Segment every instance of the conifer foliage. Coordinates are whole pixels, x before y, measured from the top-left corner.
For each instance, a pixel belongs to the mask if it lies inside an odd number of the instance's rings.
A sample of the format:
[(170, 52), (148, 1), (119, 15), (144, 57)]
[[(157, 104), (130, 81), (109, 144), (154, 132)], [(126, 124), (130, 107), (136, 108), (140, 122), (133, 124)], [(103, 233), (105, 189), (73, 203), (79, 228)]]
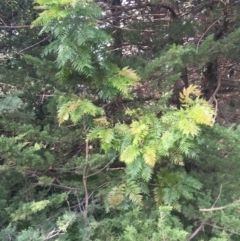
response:
[[(238, 241), (240, 236), (239, 201), (239, 179), (240, 175), (239, 150), (239, 129), (236, 123), (230, 128), (216, 124), (220, 111), (219, 99), (224, 81), (224, 70), (222, 63), (237, 61), (239, 28), (238, 3), (213, 1), (201, 3), (197, 2), (112, 1), (44, 0), (23, 0), (0, 3), (5, 12), (0, 13), (0, 41), (10, 44), (5, 49), (1, 43), (0, 87), (0, 240), (33, 241), (54, 240), (82, 240), (91, 241), (120, 240), (124, 241), (147, 240), (183, 240)], [(28, 41), (29, 32), (34, 38)]]

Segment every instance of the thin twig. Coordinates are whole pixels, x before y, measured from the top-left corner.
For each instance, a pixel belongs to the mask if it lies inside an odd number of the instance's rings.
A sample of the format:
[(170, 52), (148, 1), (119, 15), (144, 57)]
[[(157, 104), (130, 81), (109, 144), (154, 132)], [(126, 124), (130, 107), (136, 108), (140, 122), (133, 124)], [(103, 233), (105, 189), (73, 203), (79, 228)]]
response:
[(83, 179), (82, 177), (83, 181), (85, 196), (85, 217), (87, 217), (88, 205), (88, 200), (89, 198), (87, 186), (87, 168), (85, 165), (83, 173)]
[(211, 103), (215, 102), (215, 120), (217, 116), (218, 106), (218, 102), (216, 98), (216, 94), (217, 94), (221, 86), (221, 74), (218, 78), (218, 83), (216, 88), (210, 99), (209, 98), (208, 103), (213, 104)]
[(223, 18), (224, 17), (221, 17), (218, 19), (210, 25), (207, 29), (201, 36), (197, 44), (197, 52), (199, 48), (199, 45), (202, 39), (205, 35), (210, 29), (212, 26), (216, 24), (219, 20)]
[(222, 184), (221, 184), (219, 193), (217, 198), (212, 206), (213, 209), (215, 205), (219, 199), (221, 195), (222, 188)]
[(188, 241), (189, 241), (195, 237), (202, 229), (203, 231), (204, 225), (205, 224), (201, 224), (190, 236), (188, 239)]
[[(86, 166), (85, 166), (83, 171), (83, 175), (82, 179), (84, 187), (85, 197), (85, 218), (87, 218), (88, 205), (88, 201), (89, 197), (87, 185), (87, 175), (88, 171)], [(89, 144), (87, 140), (86, 142), (85, 153), (86, 151), (85, 157), (86, 161), (88, 160), (89, 152)]]
[(229, 229), (224, 228), (219, 226), (207, 223), (204, 224), (218, 229), (223, 230), (230, 233), (240, 235), (240, 233), (233, 231)]
[(202, 212), (209, 212), (222, 210), (229, 207), (234, 205), (235, 204), (240, 202), (240, 200), (236, 200), (238, 201), (235, 201), (232, 203), (224, 206), (212, 208), (208, 208), (198, 209)]
[(36, 46), (43, 42), (48, 38), (50, 37), (48, 36), (46, 37), (40, 41), (34, 44), (23, 49), (16, 53), (18, 53), (19, 54), (26, 50)]
[(4, 25), (4, 26), (8, 26), (7, 25), (3, 19), (1, 17), (0, 19)]
[(35, 26), (29, 25), (18, 25), (14, 26), (4, 25), (5, 26), (0, 26), (0, 29), (9, 28), (7, 29), (12, 29), (27, 28), (38, 27), (42, 27), (42, 25)]
[(55, 184), (52, 183), (51, 186), (59, 187), (60, 188), (70, 190), (80, 190), (80, 188), (72, 188), (67, 186)]
[(88, 178), (97, 174), (101, 172), (105, 169), (114, 161), (116, 157), (115, 157), (111, 159), (103, 168), (99, 170), (94, 173), (87, 176), (85, 177)]

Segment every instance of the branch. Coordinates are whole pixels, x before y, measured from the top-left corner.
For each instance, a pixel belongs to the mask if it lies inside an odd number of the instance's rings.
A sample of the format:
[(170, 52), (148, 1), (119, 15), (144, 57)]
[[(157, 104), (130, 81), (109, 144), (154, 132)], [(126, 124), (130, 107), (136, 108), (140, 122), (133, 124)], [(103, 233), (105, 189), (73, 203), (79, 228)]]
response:
[(230, 233), (240, 235), (240, 233), (233, 231), (229, 229), (224, 228), (219, 226), (207, 223), (204, 224), (218, 229), (223, 230)]
[(240, 202), (240, 200), (236, 200), (238, 201), (234, 201), (233, 203), (223, 206), (219, 207), (214, 207), (216, 208), (212, 207), (207, 209), (207, 208), (202, 209), (198, 209), (202, 212), (209, 212), (222, 210), (229, 207), (234, 205)]
[(89, 198), (87, 186), (87, 168), (85, 165), (83, 173), (83, 179), (82, 177), (84, 187), (85, 197), (85, 217), (87, 217), (88, 205), (88, 200)]
[(195, 237), (202, 229), (203, 231), (204, 225), (205, 224), (201, 224), (190, 236), (188, 239), (188, 241), (189, 241)]
[[(85, 218), (87, 218), (88, 205), (88, 201), (89, 197), (87, 185), (87, 173), (88, 171), (86, 166), (85, 165), (83, 172), (83, 176), (82, 178), (84, 187), (85, 197)], [(89, 144), (87, 140), (86, 142), (86, 155), (85, 153), (86, 157), (85, 155), (86, 160), (88, 160), (89, 152)]]
[(221, 74), (218, 78), (218, 81), (217, 86), (214, 92), (211, 97), (208, 101), (211, 105), (212, 104), (214, 100), (215, 102), (216, 100), (216, 95), (218, 92), (221, 86)]
[(117, 16), (124, 12), (126, 12), (137, 9), (149, 7), (155, 7), (164, 8), (170, 11), (172, 15), (173, 18), (177, 17), (177, 15), (173, 8), (171, 6), (164, 4), (158, 4), (146, 3), (142, 3), (140, 4), (129, 6), (114, 6), (114, 9), (118, 9), (117, 10), (114, 14), (110, 14), (105, 16), (104, 19), (108, 19), (108, 18), (113, 16)]
[(57, 187), (68, 190), (80, 190), (80, 188), (74, 188), (62, 185), (60, 185), (52, 183), (51, 186)]
[(41, 43), (45, 41), (49, 36), (46, 37), (40, 41), (34, 44), (23, 49), (16, 53), (18, 53), (19, 54), (28, 49), (36, 46)]
[[(4, 25), (5, 26), (0, 26), (0, 29), (13, 29), (28, 28), (32, 28), (34, 27), (31, 25), (18, 25), (14, 26)], [(38, 26), (33, 26), (35, 27), (42, 27), (42, 25), (36, 25)]]
[(117, 158), (115, 157), (113, 158), (101, 169), (92, 174), (86, 176), (86, 178), (88, 178), (97, 174), (101, 172), (105, 169), (108, 167), (106, 166), (108, 166)]
[(219, 199), (221, 195), (222, 189), (222, 184), (221, 184), (219, 193), (217, 198), (212, 206), (212, 208), (213, 208)]
[(201, 36), (197, 44), (197, 52), (199, 48), (199, 45), (202, 39), (205, 35), (210, 29), (211, 27), (215, 25), (218, 21), (222, 19), (224, 17), (220, 17), (220, 18), (213, 22)]

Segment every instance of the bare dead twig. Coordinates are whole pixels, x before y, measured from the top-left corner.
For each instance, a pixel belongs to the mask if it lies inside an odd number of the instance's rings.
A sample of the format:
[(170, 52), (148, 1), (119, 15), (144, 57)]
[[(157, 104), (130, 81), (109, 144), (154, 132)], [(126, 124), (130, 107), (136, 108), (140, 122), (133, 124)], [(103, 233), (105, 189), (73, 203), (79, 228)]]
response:
[(114, 6), (114, 7), (116, 10), (117, 11), (113, 13), (115, 14), (111, 14), (104, 16), (104, 19), (108, 19), (110, 16), (110, 18), (114, 16), (118, 16), (122, 14), (123, 12), (125, 13), (129, 11), (143, 8), (150, 7), (156, 7), (156, 6), (160, 8), (164, 8), (170, 11), (173, 17), (177, 17), (177, 15), (173, 8), (169, 5), (165, 4), (154, 4), (147, 2), (143, 3), (129, 6)]
[(89, 198), (87, 186), (87, 168), (85, 165), (83, 173), (83, 181), (85, 196), (85, 217), (87, 217), (88, 206), (88, 202)]
[(237, 200), (232, 203), (224, 206), (218, 207), (214, 207), (208, 208), (198, 209), (202, 212), (209, 212), (222, 210), (229, 207), (234, 205), (235, 204), (240, 202), (240, 200)]
[[(0, 26), (0, 29), (14, 29), (27, 28), (31, 28), (32, 26), (30, 25), (18, 25), (14, 26), (4, 25), (5, 26)], [(34, 26), (35, 27), (42, 27), (42, 25), (37, 25), (39, 26)]]
[(229, 229), (224, 228), (219, 226), (208, 223), (206, 223), (204, 224), (212, 227), (213, 227), (217, 229), (223, 230), (230, 233), (240, 235), (240, 233), (233, 231)]
[(215, 120), (217, 116), (218, 106), (218, 102), (216, 98), (216, 94), (217, 94), (221, 86), (221, 75), (219, 75), (218, 79), (218, 83), (216, 88), (210, 99), (209, 98), (208, 103), (213, 104), (211, 103), (215, 102)]
[(1, 20), (4, 25), (4, 26), (8, 26), (7, 25), (4, 20), (0, 17), (0, 22)]
[(190, 236), (188, 239), (188, 241), (189, 241), (195, 237), (202, 229), (203, 231), (204, 225), (205, 224), (201, 224)]
[(48, 38), (50, 37), (48, 36), (46, 37), (40, 41), (34, 44), (23, 49), (16, 53), (18, 53), (19, 54), (26, 50), (36, 46), (43, 42)]
[(85, 177), (88, 178), (97, 174), (101, 172), (109, 166), (116, 158), (117, 157), (115, 157), (111, 159), (103, 168), (99, 170), (94, 173), (87, 176)]
[(57, 187), (68, 190), (80, 190), (80, 188), (70, 188), (72, 187), (65, 186), (61, 184), (62, 185), (54, 184), (52, 182), (51, 186)]
[[(87, 175), (88, 177), (87, 172), (88, 174), (87, 166), (85, 166), (83, 171), (83, 175), (82, 179), (84, 187), (85, 197), (85, 218), (87, 218), (88, 205), (88, 201), (89, 197), (87, 185)], [(89, 152), (89, 145), (88, 141), (86, 141), (86, 145), (85, 150), (86, 154), (85, 155), (86, 160), (88, 160)]]
[(215, 205), (219, 199), (221, 195), (222, 189), (222, 184), (221, 184), (219, 193), (217, 198), (212, 206), (213, 209)]
[(200, 43), (202, 39), (205, 35), (211, 28), (212, 27), (220, 20), (224, 17), (220, 17), (220, 18), (213, 22), (201, 36), (199, 40), (198, 39), (197, 47), (197, 51), (198, 51)]

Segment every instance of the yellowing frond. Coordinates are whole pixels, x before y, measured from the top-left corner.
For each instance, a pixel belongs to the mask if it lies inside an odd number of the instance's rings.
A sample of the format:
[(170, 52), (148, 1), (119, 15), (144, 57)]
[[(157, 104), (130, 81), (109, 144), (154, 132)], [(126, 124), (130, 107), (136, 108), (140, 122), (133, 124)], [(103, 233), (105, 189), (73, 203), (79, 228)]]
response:
[(140, 153), (140, 149), (139, 149), (135, 146), (131, 145), (129, 146), (124, 150), (122, 152), (120, 156), (120, 160), (128, 164), (132, 162), (138, 157)]
[(129, 126), (125, 124), (122, 124), (118, 123), (114, 126), (116, 127), (114, 128), (117, 133), (121, 134), (125, 134), (129, 132)]
[(195, 136), (200, 132), (200, 128), (198, 127), (196, 123), (195, 123), (190, 119), (184, 118), (179, 121), (179, 125), (178, 126), (180, 130), (181, 130), (183, 134), (187, 136), (190, 135)]
[(210, 126), (212, 126), (214, 123), (214, 116), (215, 112), (213, 108), (205, 101), (202, 101), (191, 108), (189, 109), (188, 116), (192, 118), (196, 123), (200, 124), (204, 124)]
[(61, 105), (58, 111), (58, 120), (59, 124), (63, 124), (62, 123), (70, 118), (72, 122), (76, 123), (85, 115), (89, 115), (94, 116), (98, 115), (103, 114), (103, 110), (100, 108), (94, 105), (90, 100), (86, 99), (81, 99), (74, 97), (69, 101)]
[(148, 125), (145, 124), (138, 121), (134, 121), (131, 125), (131, 134), (136, 135), (134, 136), (133, 145), (137, 145), (144, 140), (145, 136), (147, 135), (149, 131), (148, 132), (149, 128)]
[(102, 129), (99, 134), (99, 136), (103, 143), (111, 143), (111, 141), (112, 141), (114, 137), (114, 133), (112, 129)]
[(142, 201), (141, 188), (135, 183), (137, 182), (130, 180), (132, 181), (127, 181), (124, 186), (124, 190), (125, 196), (127, 196), (132, 202), (137, 204), (141, 206), (142, 205)]
[(180, 99), (179, 97), (181, 103), (190, 104), (192, 104), (194, 102), (194, 98), (199, 97), (201, 94), (201, 92), (196, 85), (191, 85), (187, 88), (184, 88), (182, 92), (182, 93), (178, 94), (180, 95)]
[(105, 116), (97, 118), (94, 119), (94, 123), (99, 126), (109, 126), (109, 124), (110, 124)]
[(60, 126), (63, 122), (68, 120), (70, 116), (68, 105), (68, 103), (63, 105), (59, 108), (58, 113), (58, 114), (57, 118), (58, 116), (58, 122)]
[(143, 154), (144, 160), (149, 166), (154, 167), (156, 162), (156, 150), (153, 148), (147, 146), (147, 147), (144, 148), (143, 152), (144, 152)]
[(148, 126), (145, 124), (138, 121), (133, 121), (131, 125), (131, 132), (133, 135), (142, 133), (143, 132), (148, 130)]
[(110, 207), (114, 208), (115, 207), (119, 205), (124, 199), (123, 190), (122, 186), (118, 186), (120, 187), (114, 187), (110, 192), (108, 195), (108, 201), (110, 205)]
[(136, 110), (127, 108), (125, 112), (126, 115), (133, 116), (135, 113), (136, 115)]
[(136, 74), (134, 70), (128, 68), (128, 67), (129, 66), (125, 67), (121, 70), (119, 71), (119, 75), (124, 76), (122, 77), (126, 77), (132, 80), (136, 83), (140, 80), (140, 77)]

